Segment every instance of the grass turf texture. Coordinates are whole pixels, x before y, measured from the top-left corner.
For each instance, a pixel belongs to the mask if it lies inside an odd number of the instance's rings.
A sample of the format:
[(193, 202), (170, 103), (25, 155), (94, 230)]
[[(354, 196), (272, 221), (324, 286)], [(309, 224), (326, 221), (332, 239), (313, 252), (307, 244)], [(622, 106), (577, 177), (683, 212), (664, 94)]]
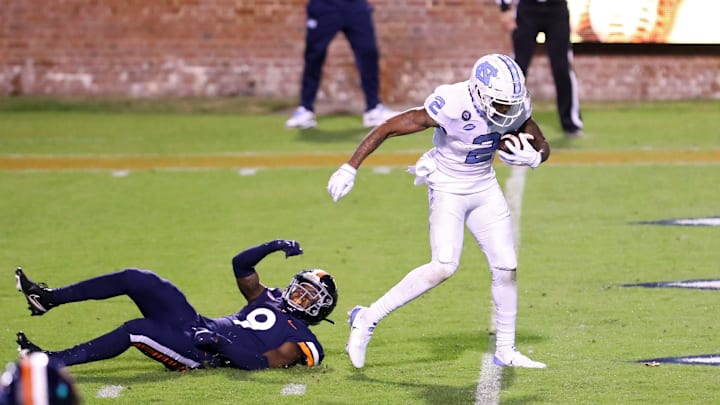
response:
[[(67, 305), (32, 319), (11, 278), (15, 267), (22, 264), (31, 277), (55, 286), (130, 266), (152, 269), (179, 285), (199, 311), (211, 317), (234, 312), (244, 303), (232, 280), (230, 258), (241, 249), (276, 237), (300, 240), (306, 254), (286, 260), (280, 253), (270, 256), (257, 267), (267, 285), (286, 285), (294, 271), (317, 266), (334, 273), (341, 292), (333, 324), (314, 327), (327, 353), (322, 367), (250, 372), (225, 369), (173, 374), (132, 349), (114, 360), (71, 367), (87, 403), (426, 403), (473, 403), (482, 354), (487, 350), (490, 313), (489, 277), (483, 255), (467, 235), (460, 270), (449, 281), (382, 321), (371, 343), (365, 370), (355, 371), (344, 353), (347, 329), (345, 312), (357, 303), (370, 304), (412, 268), (428, 260), (426, 193), (399, 167), (384, 175), (363, 167), (352, 193), (335, 206), (324, 189), (333, 167), (266, 169), (245, 177), (234, 168), (193, 171), (141, 170), (116, 178), (110, 172), (0, 171), (0, 269), (7, 273), (0, 290), (4, 321), (0, 329), (0, 361), (15, 359), (14, 332), (23, 330), (42, 347), (59, 350), (103, 333), (140, 314), (126, 298)], [(520, 299), (517, 344), (550, 367), (545, 370), (504, 370), (500, 403), (710, 403), (720, 401), (715, 367), (671, 365), (649, 367), (633, 362), (642, 358), (717, 353), (717, 291), (620, 288), (621, 283), (718, 277), (720, 235), (715, 227), (665, 227), (631, 224), (637, 221), (719, 215), (718, 163), (695, 165), (547, 165), (528, 174), (523, 204), (519, 277)], [(156, 155), (267, 152), (287, 154), (325, 151), (347, 156), (365, 133), (357, 116), (321, 116), (319, 130), (297, 132), (281, 128), (286, 116), (268, 110), (259, 115), (229, 114), (224, 109), (179, 112), (172, 108), (107, 108), (98, 111), (79, 103), (63, 109), (44, 103), (21, 106), (6, 99), (0, 107), (0, 154), (139, 154)], [(664, 104), (587, 106), (584, 112), (590, 137), (568, 144), (561, 137), (552, 108), (540, 106), (535, 114), (556, 150), (657, 150), (718, 149), (718, 103), (668, 103)], [(430, 144), (429, 134), (389, 140), (379, 151), (424, 151)], [(114, 385), (125, 386), (118, 399), (95, 398), (100, 388)], [(303, 396), (280, 394), (287, 383), (307, 386)], [(510, 171), (498, 164), (502, 183)]]

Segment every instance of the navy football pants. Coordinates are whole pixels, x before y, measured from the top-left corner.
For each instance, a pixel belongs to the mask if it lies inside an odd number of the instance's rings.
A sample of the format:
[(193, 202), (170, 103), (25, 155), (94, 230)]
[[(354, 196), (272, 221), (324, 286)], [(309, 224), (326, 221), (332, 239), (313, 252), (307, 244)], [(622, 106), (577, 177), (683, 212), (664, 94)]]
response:
[(66, 287), (54, 289), (54, 298), (57, 305), (88, 300), (100, 300), (125, 295), (132, 299), (144, 317), (129, 321), (113, 331), (100, 337), (66, 350), (49, 353), (52, 357), (62, 361), (66, 366), (112, 358), (126, 351), (129, 347), (134, 346), (150, 357), (162, 363), (169, 369), (180, 370), (203, 367), (203, 363), (212, 359), (208, 353), (198, 349), (194, 346), (192, 327), (198, 320), (200, 316), (188, 301), (183, 293), (172, 283), (147, 270), (127, 269), (122, 271), (93, 278)]
[(307, 24), (301, 96), (301, 105), (310, 110), (314, 110), (314, 105), (321, 80), (322, 70), (326, 58), (328, 46), (338, 32), (343, 32), (351, 46), (359, 73), (366, 104), (366, 111), (374, 108), (379, 102), (379, 54), (372, 17), (372, 6), (364, 0), (310, 0), (307, 6)]

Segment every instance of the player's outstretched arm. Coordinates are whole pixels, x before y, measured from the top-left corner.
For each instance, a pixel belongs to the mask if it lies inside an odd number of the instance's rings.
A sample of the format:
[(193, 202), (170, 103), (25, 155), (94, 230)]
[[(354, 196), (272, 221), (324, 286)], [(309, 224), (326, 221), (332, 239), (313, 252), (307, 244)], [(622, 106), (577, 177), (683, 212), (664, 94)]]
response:
[(232, 260), (233, 271), (235, 275), (237, 285), (239, 289), (248, 302), (252, 301), (262, 292), (265, 287), (259, 280), (255, 267), (261, 260), (271, 253), (281, 250), (285, 253), (286, 258), (293, 256), (302, 254), (303, 252), (298, 242), (293, 240), (278, 239), (269, 242), (251, 247), (237, 254)]
[(398, 115), (386, 121), (369, 132), (361, 142), (347, 163), (357, 169), (367, 157), (373, 152), (388, 138), (406, 135), (413, 134), (438, 125), (430, 116), (427, 112), (424, 107), (417, 107), (405, 111)]
[(423, 107), (417, 107), (406, 111), (388, 120), (371, 130), (360, 143), (347, 163), (343, 164), (329, 179), (327, 189), (334, 202), (336, 202), (351, 191), (357, 171), (363, 161), (381, 145), (388, 138), (416, 133), (431, 127), (439, 126), (429, 115)]

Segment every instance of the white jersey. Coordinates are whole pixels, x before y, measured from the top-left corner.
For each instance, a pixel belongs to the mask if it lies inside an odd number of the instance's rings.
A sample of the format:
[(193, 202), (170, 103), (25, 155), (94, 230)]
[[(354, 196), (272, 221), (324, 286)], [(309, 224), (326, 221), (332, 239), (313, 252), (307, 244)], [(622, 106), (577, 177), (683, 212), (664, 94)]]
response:
[(440, 86), (424, 101), (424, 107), (428, 113), (440, 126), (435, 129), (433, 136), (434, 148), (425, 153), (414, 166), (410, 168), (410, 172), (416, 174), (415, 184), (425, 183), (432, 189), (451, 193), (466, 194), (481, 192), (496, 184), (496, 176), (492, 165), (501, 135), (518, 129), (531, 115), (531, 105), (528, 97), (525, 103), (523, 113), (510, 127), (497, 127), (486, 118), (485, 113), (475, 108), (471, 98), (468, 81), (458, 83)]

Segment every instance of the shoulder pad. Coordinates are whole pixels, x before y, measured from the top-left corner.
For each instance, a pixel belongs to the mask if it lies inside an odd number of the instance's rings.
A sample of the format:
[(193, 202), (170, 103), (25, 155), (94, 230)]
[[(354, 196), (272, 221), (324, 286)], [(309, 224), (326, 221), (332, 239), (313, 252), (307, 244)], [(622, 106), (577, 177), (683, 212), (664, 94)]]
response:
[(429, 112), (431, 116), (435, 117), (441, 114), (450, 119), (459, 119), (462, 115), (462, 113), (472, 107), (467, 81), (453, 84), (442, 85), (438, 86), (432, 94), (426, 98), (424, 105), (425, 109)]

